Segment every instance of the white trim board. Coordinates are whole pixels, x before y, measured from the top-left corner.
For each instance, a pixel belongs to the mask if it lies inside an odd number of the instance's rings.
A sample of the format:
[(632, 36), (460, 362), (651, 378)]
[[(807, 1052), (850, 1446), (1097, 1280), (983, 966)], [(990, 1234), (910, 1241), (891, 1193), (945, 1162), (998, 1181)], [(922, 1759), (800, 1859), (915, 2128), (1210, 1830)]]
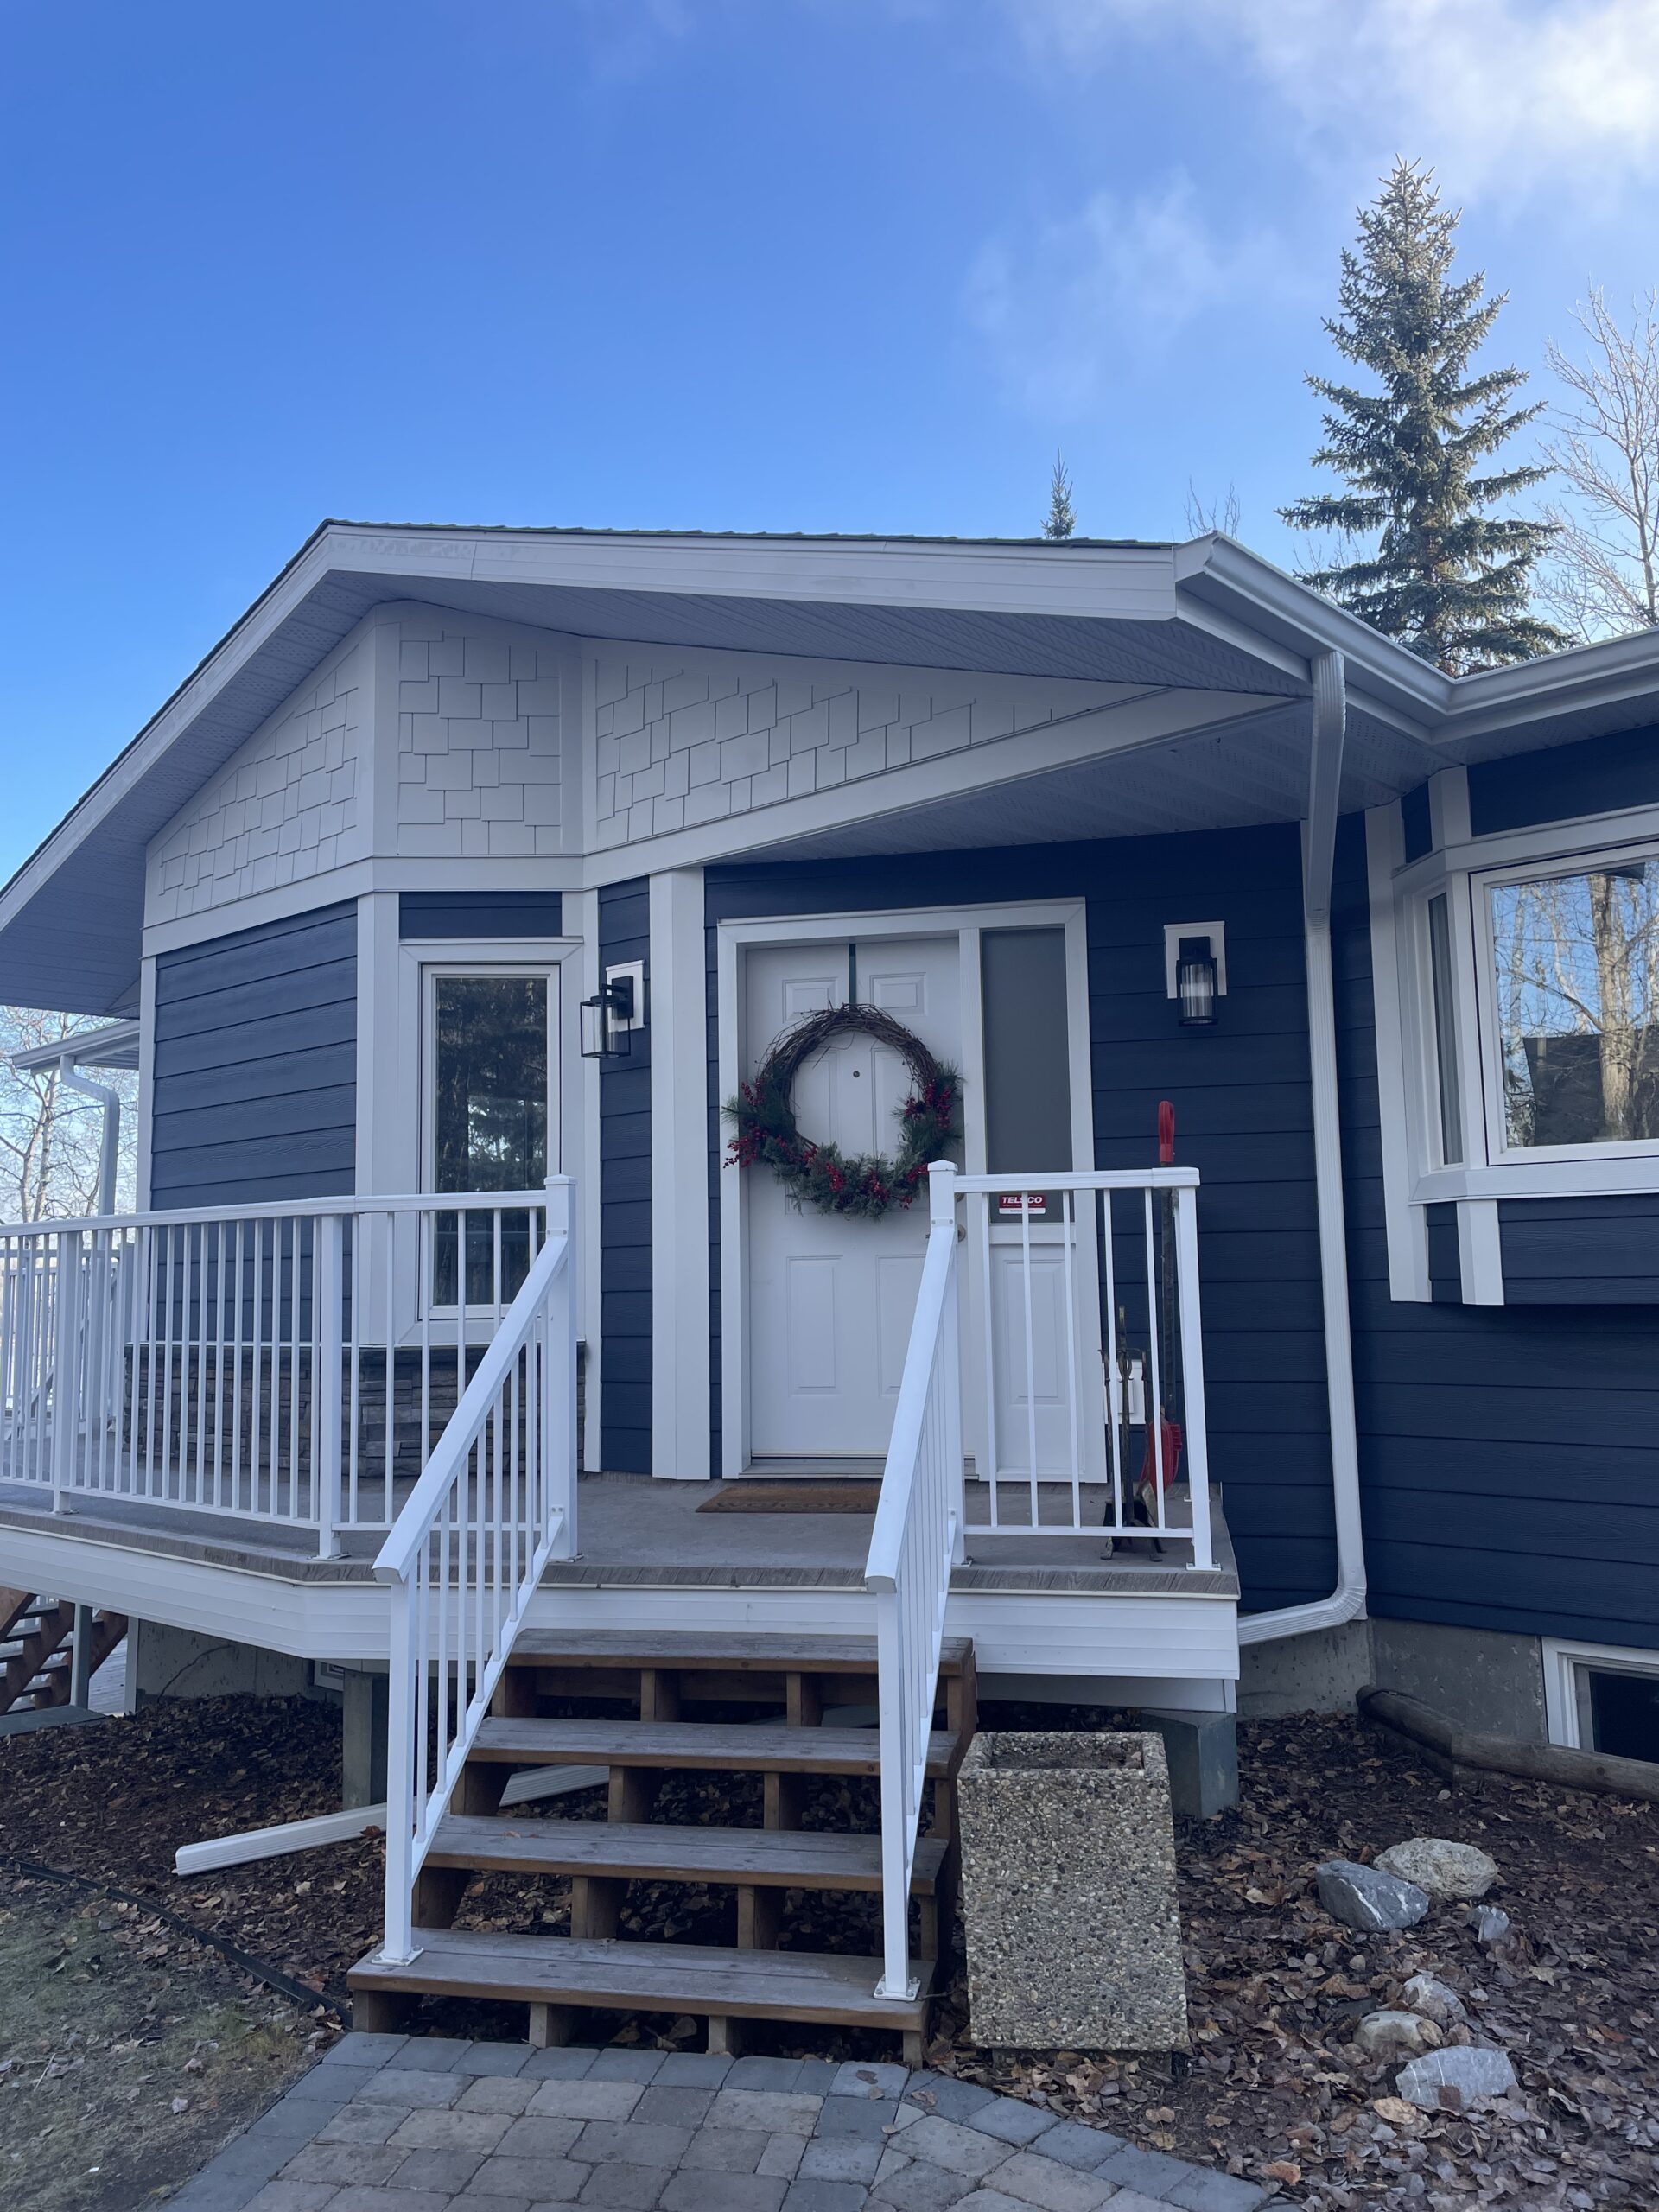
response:
[(652, 1471), (658, 1477), (703, 1480), (710, 1472), (708, 1040), (704, 885), (700, 868), (654, 874), (650, 878), (647, 1015), (651, 1052)]
[[(978, 938), (982, 928), (1063, 927), (1065, 934), (1073, 1161), (1092, 1168), (1095, 1155), (1090, 1077), (1085, 901), (1070, 898), (1051, 901), (896, 909), (722, 921), (717, 930), (717, 974), (719, 1097), (723, 1101), (735, 1095), (741, 1073), (740, 954), (750, 946), (775, 946), (849, 938), (957, 935), (960, 947), (964, 1077), (979, 1082), (983, 1058), (980, 1016)], [(747, 1391), (747, 1221), (743, 1176), (722, 1172), (720, 1181), (721, 1445), (721, 1474), (729, 1480), (741, 1475), (750, 1460)], [(969, 1120), (965, 1151), (968, 1172), (983, 1172), (983, 1151)]]

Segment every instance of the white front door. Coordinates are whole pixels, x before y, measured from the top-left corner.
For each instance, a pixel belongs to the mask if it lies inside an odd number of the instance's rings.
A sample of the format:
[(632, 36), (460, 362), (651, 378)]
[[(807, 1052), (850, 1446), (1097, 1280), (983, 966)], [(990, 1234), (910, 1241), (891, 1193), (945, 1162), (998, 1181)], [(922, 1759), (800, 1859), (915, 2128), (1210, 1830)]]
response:
[[(759, 1169), (746, 1175), (750, 1449), (753, 1459), (882, 1459), (887, 1446), (927, 1242), (926, 1195), (874, 1222), (796, 1209), (771, 1173)], [(751, 1075), (776, 1035), (804, 1014), (855, 999), (882, 1008), (918, 1034), (939, 1059), (960, 1066), (963, 1054), (958, 943), (955, 935), (751, 948), (744, 980), (744, 1071)], [(804, 1135), (838, 1144), (845, 1154), (896, 1152), (899, 1109), (912, 1090), (912, 1073), (900, 1056), (864, 1037), (838, 1039), (800, 1071), (793, 1093), (798, 1122)]]

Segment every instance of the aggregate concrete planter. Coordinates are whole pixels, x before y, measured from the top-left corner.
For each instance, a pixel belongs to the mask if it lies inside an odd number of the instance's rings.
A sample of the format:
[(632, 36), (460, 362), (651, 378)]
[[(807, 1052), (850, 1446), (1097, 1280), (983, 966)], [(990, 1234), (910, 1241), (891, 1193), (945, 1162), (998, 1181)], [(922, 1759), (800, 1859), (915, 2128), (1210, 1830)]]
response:
[(959, 1772), (963, 1898), (972, 2039), (982, 2046), (1159, 2050), (1186, 2047), (1187, 2030), (1168, 1774), (1162, 1740), (1154, 1733), (990, 1733), (976, 1736)]

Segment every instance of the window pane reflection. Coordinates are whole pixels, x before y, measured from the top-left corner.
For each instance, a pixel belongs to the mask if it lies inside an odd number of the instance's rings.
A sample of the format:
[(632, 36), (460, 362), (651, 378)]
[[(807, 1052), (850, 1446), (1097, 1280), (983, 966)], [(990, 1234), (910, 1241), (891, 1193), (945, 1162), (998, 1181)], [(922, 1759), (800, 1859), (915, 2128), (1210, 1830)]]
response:
[[(434, 1182), (438, 1192), (531, 1190), (544, 1184), (548, 1171), (548, 982), (544, 976), (442, 976), (435, 981)], [(464, 1225), (466, 1302), (480, 1306), (508, 1303), (524, 1281), (531, 1255), (531, 1217), (513, 1211), (500, 1219), (499, 1250), (495, 1217), (491, 1213), (438, 1215), (435, 1224), (434, 1300), (441, 1306), (457, 1302), (459, 1252)]]
[(1611, 864), (1580, 873), (1496, 887), (1491, 891), (1507, 1140), (1512, 1147), (1577, 1145), (1659, 1138), (1659, 859)]

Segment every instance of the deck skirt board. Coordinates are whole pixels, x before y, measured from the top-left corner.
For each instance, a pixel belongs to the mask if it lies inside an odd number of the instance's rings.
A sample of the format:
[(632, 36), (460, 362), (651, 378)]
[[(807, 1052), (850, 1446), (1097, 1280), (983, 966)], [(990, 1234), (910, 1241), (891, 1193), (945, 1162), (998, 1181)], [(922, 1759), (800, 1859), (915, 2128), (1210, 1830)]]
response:
[[(556, 1662), (566, 1668), (586, 1663), (621, 1668), (653, 1665), (712, 1668), (723, 1674), (754, 1669), (771, 1674), (798, 1668), (817, 1673), (874, 1674), (878, 1659), (875, 1637), (791, 1636), (762, 1633), (573, 1631), (529, 1629), (519, 1634), (509, 1663), (517, 1666)], [(969, 1648), (967, 1638), (945, 1638), (939, 1671), (947, 1675), (960, 1671)]]

